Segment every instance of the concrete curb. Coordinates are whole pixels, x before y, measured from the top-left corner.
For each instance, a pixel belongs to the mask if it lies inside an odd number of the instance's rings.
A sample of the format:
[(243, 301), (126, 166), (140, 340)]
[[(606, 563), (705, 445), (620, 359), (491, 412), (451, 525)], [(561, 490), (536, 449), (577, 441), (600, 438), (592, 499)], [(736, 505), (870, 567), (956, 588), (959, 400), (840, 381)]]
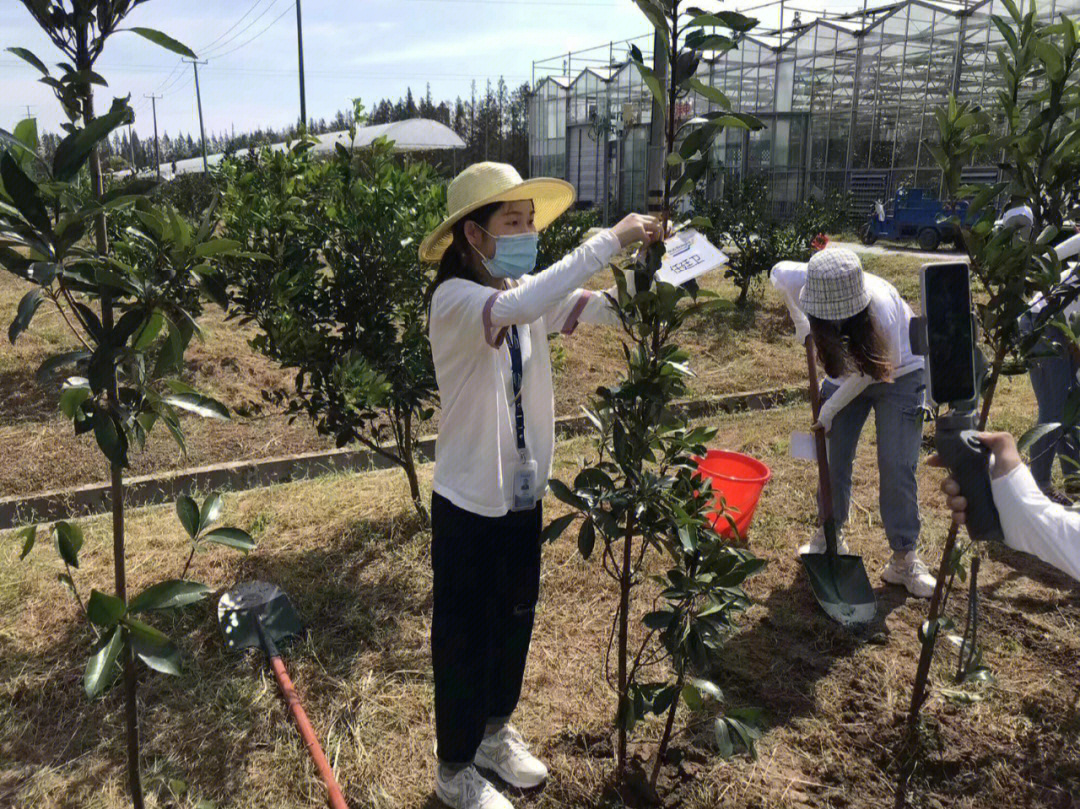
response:
[[(334, 473), (375, 471), (395, 466), (391, 461), (366, 449), (344, 449), (232, 462), (156, 475), (129, 478), (126, 482), (126, 498), (128, 507), (139, 507), (171, 502), (181, 495), (211, 491), (239, 491), (312, 478)], [(109, 484), (97, 483), (73, 488), (0, 498), (0, 531), (24, 525), (105, 513), (111, 509)], [(805, 388), (779, 388), (685, 401), (676, 407), (692, 419), (720, 412), (729, 413), (764, 410), (806, 399)], [(556, 437), (566, 438), (585, 433), (591, 424), (584, 415), (556, 419)], [(417, 442), (417, 456), (424, 461), (434, 460), (435, 437), (429, 436)]]

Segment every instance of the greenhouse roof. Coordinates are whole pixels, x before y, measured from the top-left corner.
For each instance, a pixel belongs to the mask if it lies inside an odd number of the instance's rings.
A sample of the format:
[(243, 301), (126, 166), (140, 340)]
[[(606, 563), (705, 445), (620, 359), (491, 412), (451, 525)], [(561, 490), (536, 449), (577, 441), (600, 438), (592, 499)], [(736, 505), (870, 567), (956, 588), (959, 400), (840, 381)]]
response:
[[(395, 151), (429, 151), (465, 148), (465, 143), (453, 130), (439, 122), (430, 119), (416, 118), (397, 122), (356, 128), (355, 148), (371, 145), (377, 138), (385, 137), (394, 142)], [(317, 154), (325, 154), (333, 151), (338, 143), (347, 148), (350, 144), (350, 136), (347, 130), (313, 136), (316, 143), (311, 150)], [(160, 168), (163, 177), (171, 177), (175, 174), (198, 173), (204, 171), (202, 156), (176, 161), (174, 171), (172, 162), (162, 163)], [(217, 166), (224, 158), (223, 154), (207, 155), (207, 165)], [(291, 146), (291, 142), (271, 144), (269, 148), (275, 151), (283, 151)], [(234, 154), (239, 157), (247, 155), (251, 150), (243, 149)], [(153, 170), (142, 170), (141, 174), (151, 174)], [(116, 173), (121, 176), (128, 175), (130, 171)]]

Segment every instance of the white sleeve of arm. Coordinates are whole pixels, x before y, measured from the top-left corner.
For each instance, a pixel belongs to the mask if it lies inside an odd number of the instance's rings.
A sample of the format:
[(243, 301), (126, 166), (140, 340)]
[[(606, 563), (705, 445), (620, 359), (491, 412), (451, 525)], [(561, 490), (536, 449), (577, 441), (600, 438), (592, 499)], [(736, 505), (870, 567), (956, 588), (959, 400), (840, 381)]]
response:
[(544, 314), (544, 320), (549, 332), (559, 332), (563, 334), (572, 334), (579, 323), (614, 326), (620, 323), (614, 302), (618, 295), (616, 287), (603, 291), (597, 291), (582, 289), (575, 290), (561, 300)]
[(1005, 475), (991, 481), (993, 497), (999, 513), (1005, 541), (1009, 547), (1031, 554), (1080, 581), (1080, 515), (1048, 499), (1039, 489), (1027, 466), (1022, 464)]
[[(494, 329), (503, 329), (511, 326), (531, 323), (539, 319), (577, 290), (593, 275), (605, 267), (621, 248), (620, 242), (611, 230), (606, 230), (590, 239), (567, 256), (547, 269), (528, 277), (510, 289), (494, 293), (485, 308), (484, 316), (485, 326)], [(548, 328), (555, 326), (553, 321)]]
[(873, 378), (864, 374), (852, 374), (845, 377), (837, 389), (821, 406), (818, 420), (827, 432), (831, 429), (832, 422), (838, 412), (862, 393), (868, 386), (874, 382)]
[(770, 274), (771, 284), (782, 294), (795, 327), (795, 339), (801, 345), (805, 343), (806, 338), (810, 333), (810, 327), (808, 318), (798, 305), (798, 298), (806, 278), (806, 264), (789, 261), (783, 261), (774, 266)]

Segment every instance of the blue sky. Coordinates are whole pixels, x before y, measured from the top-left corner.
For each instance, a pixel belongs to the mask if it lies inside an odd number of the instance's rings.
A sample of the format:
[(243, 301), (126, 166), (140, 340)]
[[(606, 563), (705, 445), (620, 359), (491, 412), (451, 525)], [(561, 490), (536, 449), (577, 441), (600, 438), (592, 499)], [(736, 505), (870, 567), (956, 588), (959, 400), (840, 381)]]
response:
[[(648, 33), (647, 23), (631, 0), (302, 0), (308, 116), (328, 118), (358, 96), (368, 102), (402, 96), (409, 85), (419, 97), (430, 80), (434, 99), (468, 97), (473, 78), (482, 93), (488, 79), (504, 75), (512, 88), (530, 79), (533, 60)], [(133, 11), (126, 24), (158, 28), (184, 42), (210, 63), (198, 69), (207, 131), (247, 130), (262, 125), (283, 126), (299, 117), (295, 13), (292, 0), (153, 0)], [(97, 68), (111, 85), (97, 92), (105, 107), (110, 96), (131, 93), (139, 136), (152, 136), (150, 105), (143, 95), (154, 92), (165, 97), (157, 102), (159, 131), (198, 133), (198, 122), (191, 65), (180, 65), (176, 56), (130, 33), (113, 36)], [(0, 53), (0, 127), (9, 128), (31, 108), (41, 128), (56, 131), (61, 116), (50, 90), (36, 81), (37, 72), (10, 53)], [(60, 56), (17, 0), (1, 0), (0, 5), (0, 49), (16, 45), (30, 48), (47, 63), (57, 62)], [(698, 4), (713, 8), (720, 4), (706, 0)], [(754, 14), (773, 16), (768, 9)]]

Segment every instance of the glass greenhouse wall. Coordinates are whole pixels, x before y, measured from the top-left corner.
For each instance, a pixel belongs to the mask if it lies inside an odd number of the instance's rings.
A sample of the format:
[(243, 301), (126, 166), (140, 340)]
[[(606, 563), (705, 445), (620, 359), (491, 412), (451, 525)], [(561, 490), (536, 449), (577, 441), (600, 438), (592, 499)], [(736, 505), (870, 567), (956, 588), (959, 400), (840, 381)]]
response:
[[(1001, 80), (995, 52), (1004, 43), (990, 16), (1009, 16), (1000, 0), (964, 4), (945, 0), (908, 0), (833, 18), (823, 16), (798, 26), (744, 38), (738, 49), (701, 63), (698, 77), (725, 92), (735, 110), (756, 114), (767, 126), (757, 133), (729, 129), (714, 143), (708, 187), (715, 191), (724, 183), (750, 176), (766, 177), (774, 204), (780, 214), (804, 198), (834, 189), (852, 192), (856, 215), (863, 215), (877, 199), (888, 200), (899, 188), (914, 187), (938, 195), (943, 180), (924, 142), (937, 136), (933, 110), (951, 93), (991, 108)], [(531, 109), (531, 165), (534, 175), (553, 174), (576, 184), (582, 205), (601, 205), (607, 188), (610, 215), (644, 207), (652, 100), (632, 64), (613, 57), (600, 68), (593, 57), (580, 57), (590, 65), (574, 75), (549, 75), (536, 82)], [(1080, 0), (1047, 0), (1039, 6), (1043, 18), (1080, 12)], [(680, 120), (714, 107), (709, 101), (695, 95), (676, 111)], [(999, 172), (994, 165), (971, 165), (966, 180), (994, 180)], [(535, 123), (557, 121), (561, 102), (565, 124), (541, 128)], [(575, 54), (559, 57), (566, 72), (572, 68)], [(562, 162), (548, 162), (551, 154), (563, 155)]]

